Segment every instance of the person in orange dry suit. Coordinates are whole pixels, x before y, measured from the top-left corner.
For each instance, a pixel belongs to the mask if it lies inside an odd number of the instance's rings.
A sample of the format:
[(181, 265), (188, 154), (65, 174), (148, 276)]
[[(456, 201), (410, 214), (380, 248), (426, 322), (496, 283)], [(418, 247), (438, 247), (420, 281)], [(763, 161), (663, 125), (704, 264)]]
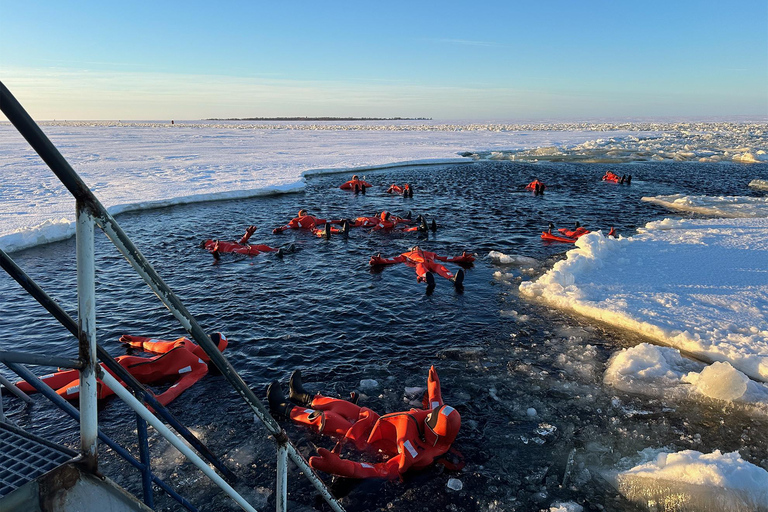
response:
[(273, 234), (278, 234), (288, 229), (297, 229), (312, 230), (326, 224), (327, 220), (308, 215), (307, 210), (301, 209), (298, 213), (297, 217), (293, 218), (287, 225), (278, 227), (273, 230)]
[(538, 179), (534, 179), (534, 181), (526, 185), (525, 189), (533, 191), (535, 195), (539, 195), (543, 193), (546, 188), (546, 185)]
[(402, 197), (413, 197), (413, 191), (410, 185), (406, 183), (402, 187), (393, 183), (386, 191), (386, 193), (393, 194), (399, 194), (404, 196)]
[(366, 188), (372, 187), (372, 184), (360, 179), (357, 175), (353, 175), (351, 180), (348, 181), (341, 185), (339, 188), (343, 190), (351, 190), (355, 192), (362, 192), (364, 195), (366, 192)]
[(386, 219), (390, 222), (394, 223), (394, 225), (401, 223), (408, 223), (412, 222), (411, 217), (411, 212), (408, 212), (407, 217), (400, 217), (391, 215), (386, 212), (383, 212), (375, 216), (363, 216), (348, 220), (350, 227), (357, 227), (372, 228), (378, 225), (382, 220)]
[[(183, 337), (172, 341), (159, 340), (151, 338), (127, 335), (123, 335), (119, 340), (147, 352), (160, 354), (150, 358), (126, 355), (116, 357), (117, 362), (139, 381), (144, 384), (150, 384), (177, 381), (165, 391), (155, 397), (163, 406), (169, 403), (207, 374), (209, 358), (203, 349), (187, 338)], [(79, 370), (65, 370), (41, 377), (42, 381), (64, 398), (72, 400), (79, 398)], [(210, 336), (221, 352), (225, 349), (228, 343), (226, 337), (220, 333), (215, 333)], [(99, 380), (97, 384), (97, 395), (100, 400), (113, 394), (112, 390), (106, 386)], [(16, 385), (28, 394), (37, 391), (25, 381), (21, 381)], [(111, 371), (102, 364), (102, 369), (117, 378)]]
[[(461, 419), (457, 410), (443, 403), (438, 375), (433, 365), (429, 371), (425, 408), (387, 414), (381, 416), (372, 410), (349, 401), (327, 397), (319, 394), (313, 395), (304, 390), (299, 370), (293, 373), (290, 380), (290, 403), (284, 396), (277, 380), (270, 384), (267, 392), (271, 413), (279, 419), (287, 418), (297, 423), (308, 426), (316, 432), (339, 438), (339, 442), (333, 452), (319, 447), (318, 454), (309, 459), (310, 466), (318, 470), (335, 475), (352, 478), (377, 478), (396, 479), (410, 469), (423, 469), (448, 452), (460, 429)], [(355, 448), (362, 451), (368, 449), (383, 455), (386, 460), (378, 463), (364, 463), (343, 459), (338, 455), (342, 442), (351, 441)]]
[(248, 244), (248, 241), (257, 228), (253, 224), (246, 229), (245, 233), (238, 242), (215, 240), (206, 240), (201, 243), (201, 247), (209, 251), (217, 260), (220, 253), (229, 253), (242, 254), (250, 256), (254, 256), (264, 252), (275, 252), (282, 253), (281, 249), (275, 248), (262, 244)]
[(435, 260), (446, 262), (463, 263), (472, 263), (474, 260), (474, 256), (465, 252), (460, 256), (451, 258), (437, 255), (436, 253), (422, 250), (419, 246), (415, 246), (410, 251), (403, 253), (399, 256), (389, 259), (383, 258), (378, 255), (371, 257), (369, 264), (373, 266), (378, 265), (386, 265), (398, 263), (402, 263), (415, 268), (418, 282), (426, 282), (428, 291), (434, 290), (435, 282), (433, 272), (449, 280), (453, 281), (457, 290), (463, 289), (464, 272), (462, 268), (454, 275), (447, 268), (442, 265), (438, 264)]
[(391, 215), (391, 213), (386, 211), (382, 211), (378, 218), (377, 222), (373, 227), (373, 231), (384, 230), (390, 230), (394, 228), (399, 224), (406, 224), (411, 222), (411, 220)]

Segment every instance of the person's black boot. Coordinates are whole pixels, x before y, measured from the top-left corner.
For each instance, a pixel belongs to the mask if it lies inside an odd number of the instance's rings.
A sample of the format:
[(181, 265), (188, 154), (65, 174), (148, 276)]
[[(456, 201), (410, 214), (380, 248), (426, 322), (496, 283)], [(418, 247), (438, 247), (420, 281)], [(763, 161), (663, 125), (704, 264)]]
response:
[(421, 216), (420, 224), (418, 228), (418, 231), (423, 233), (427, 233), (428, 232), (428, 228), (426, 220), (422, 217)]
[(346, 219), (342, 221), (342, 231), (344, 236), (348, 236), (350, 228), (350, 224), (349, 223)]
[(459, 269), (453, 279), (455, 289), (458, 291), (463, 291), (463, 279), (464, 281), (465, 274), (463, 269)]
[(324, 237), (327, 239), (330, 239), (331, 237), (332, 232), (331, 231), (331, 227), (330, 223), (326, 222), (325, 227)]
[(279, 382), (274, 381), (268, 386), (267, 393), (267, 397), (271, 414), (278, 419), (288, 419), (290, 416), (290, 411), (295, 406), (287, 401), (280, 387)]
[(437, 226), (436, 221), (437, 220), (433, 219), (431, 225), (431, 229), (434, 233), (437, 230)]
[(434, 276), (431, 272), (427, 272), (425, 276), (427, 284), (427, 288), (426, 290), (427, 294), (430, 294), (435, 289), (435, 285), (436, 285)]
[(361, 185), (361, 192), (364, 196), (366, 193), (366, 187), (365, 185)]
[(304, 407), (310, 407), (313, 398), (311, 394), (304, 389), (300, 370), (295, 370), (291, 375), (289, 382), (289, 399), (293, 402)]

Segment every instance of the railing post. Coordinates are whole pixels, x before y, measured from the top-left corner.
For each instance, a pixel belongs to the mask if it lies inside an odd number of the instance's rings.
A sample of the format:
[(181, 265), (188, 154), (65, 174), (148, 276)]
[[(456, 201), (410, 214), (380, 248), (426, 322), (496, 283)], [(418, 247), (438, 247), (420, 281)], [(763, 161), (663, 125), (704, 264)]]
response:
[(79, 391), (81, 419), (80, 425), (81, 451), (85, 467), (92, 472), (96, 471), (98, 466), (97, 453), (98, 425), (96, 367), (98, 363), (96, 355), (95, 312), (95, 275), (94, 222), (90, 210), (77, 200), (76, 225), (77, 284), (78, 300), (78, 324), (79, 358), (83, 365), (80, 371), (80, 387)]
[(277, 450), (277, 476), (275, 497), (276, 499), (276, 512), (286, 512), (287, 508), (287, 460), (288, 456), (286, 447), (283, 444), (279, 444)]
[(149, 453), (147, 423), (140, 415), (136, 414), (138, 444), (140, 461), (145, 467), (142, 472), (143, 502), (150, 508), (154, 508), (152, 485), (151, 461)]

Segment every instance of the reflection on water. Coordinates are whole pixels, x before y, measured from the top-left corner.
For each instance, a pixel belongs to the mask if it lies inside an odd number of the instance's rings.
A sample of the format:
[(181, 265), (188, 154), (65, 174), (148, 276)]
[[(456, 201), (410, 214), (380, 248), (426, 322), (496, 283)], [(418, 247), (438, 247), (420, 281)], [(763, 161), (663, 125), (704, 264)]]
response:
[[(674, 193), (752, 195), (741, 167), (728, 164), (646, 164), (609, 167), (619, 174), (633, 174), (631, 187), (600, 182), (607, 165), (484, 163), (448, 167), (395, 169), (369, 174), (367, 180), (377, 185), (364, 196), (338, 190), (347, 175), (311, 178), (304, 193), (256, 199), (182, 206), (120, 216), (118, 221), (206, 330), (226, 332), (231, 342), (225, 354), (260, 396), (273, 378), (285, 382), (293, 369), (302, 368), (309, 389), (344, 398), (366, 378), (376, 383), (363, 391), (362, 404), (381, 412), (407, 409), (413, 398), (404, 388), (424, 386), (429, 365), (438, 367), (446, 402), (457, 407), (464, 421), (456, 445), (468, 464), (457, 474), (438, 466), (395, 482), (334, 483), (348, 510), (536, 510), (556, 501), (574, 500), (589, 510), (636, 510), (603, 477), (644, 448), (738, 451), (755, 464), (767, 458), (759, 421), (718, 407), (635, 397), (602, 387), (603, 364), (617, 347), (636, 344), (639, 338), (519, 300), (515, 285), (550, 265), (567, 247), (542, 243), (538, 235), (550, 221), (564, 228), (576, 221), (593, 230), (614, 227), (622, 234), (669, 213), (639, 197)], [(171, 404), (171, 410), (243, 476), (238, 488), (257, 503), (273, 506), (274, 446), (221, 376), (210, 375)], [(126, 352), (116, 340), (124, 333), (175, 338), (185, 333), (103, 236), (97, 236), (97, 281), (99, 342), (115, 356)], [(4, 274), (0, 282), (6, 297), (0, 305), (1, 347), (75, 355), (77, 344)], [(440, 225), (436, 233), (424, 235), (353, 230), (348, 239), (323, 240), (306, 233), (271, 234), (272, 228), (292, 218), (301, 207), (327, 218), (355, 217), (389, 210), (396, 214), (423, 214)], [(394, 257), (416, 244), (446, 256), (475, 251), (480, 257), (466, 275), (464, 294), (456, 293), (448, 281), (438, 279), (436, 292), (427, 296), (411, 268), (396, 264), (376, 273), (367, 264), (371, 254)], [(14, 254), (16, 261), (74, 316), (76, 310), (74, 240)], [(154, 438), (152, 453), (157, 472), (205, 510), (236, 510), (162, 441)], [(299, 251), (280, 258), (271, 253), (249, 258), (223, 256), (219, 265), (197, 245), (205, 238), (238, 239), (250, 223), (259, 226), (251, 241), (276, 246), (294, 243)], [(28, 409), (10, 397), (3, 400), (13, 419), (39, 433), (75, 446), (78, 429), (40, 401)], [(135, 420), (117, 400), (108, 400), (100, 406), (103, 430), (132, 447)], [(286, 429), (306, 456), (333, 442), (286, 423)], [(288, 488), (296, 509), (316, 503), (313, 490), (299, 475), (292, 475)], [(138, 474), (119, 470), (104, 449), (104, 470), (124, 486), (138, 490)], [(487, 258), (490, 251), (536, 259), (543, 265), (502, 265)], [(389, 184), (413, 183), (413, 199), (383, 194)], [(546, 194), (535, 197), (521, 188), (536, 177), (548, 184)], [(446, 488), (449, 477), (463, 481), (461, 491)], [(175, 508), (160, 498), (161, 507)]]

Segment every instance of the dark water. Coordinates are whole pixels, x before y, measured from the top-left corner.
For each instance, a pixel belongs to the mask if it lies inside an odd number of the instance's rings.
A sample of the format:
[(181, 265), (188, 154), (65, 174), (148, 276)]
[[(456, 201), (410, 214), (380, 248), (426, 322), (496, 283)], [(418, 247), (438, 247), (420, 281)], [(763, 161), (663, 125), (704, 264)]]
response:
[[(409, 408), (405, 387), (425, 386), (428, 367), (434, 363), (441, 377), (444, 399), (459, 410), (464, 424), (455, 445), (468, 462), (462, 472), (449, 472), (440, 465), (396, 482), (336, 483), (347, 510), (540, 510), (555, 501), (574, 500), (589, 510), (637, 510), (607, 483), (610, 472), (645, 448), (739, 451), (746, 460), (768, 467), (764, 435), (766, 422), (717, 405), (677, 403), (627, 395), (602, 385), (603, 366), (614, 350), (643, 341), (636, 336), (523, 301), (516, 294), (518, 280), (532, 278), (516, 268), (496, 266), (486, 258), (490, 250), (536, 258), (546, 270), (568, 247), (543, 243), (538, 236), (550, 221), (567, 228), (576, 220), (590, 229), (615, 229), (626, 236), (647, 222), (671, 214), (639, 198), (662, 194), (751, 195), (743, 166), (727, 164), (650, 164), (610, 166), (617, 174), (633, 174), (632, 186), (601, 183), (604, 165), (485, 163), (441, 167), (405, 168), (370, 173), (367, 179), (377, 185), (364, 196), (338, 190), (346, 175), (311, 178), (303, 194), (173, 207), (118, 217), (118, 221), (206, 330), (226, 332), (231, 344), (225, 353), (245, 379), (261, 395), (272, 379), (285, 382), (293, 369), (302, 368), (309, 389), (345, 397), (366, 378), (378, 384), (365, 390), (361, 403), (382, 413)], [(275, 446), (220, 376), (210, 375), (169, 406), (242, 476), (237, 488), (264, 508), (273, 508)], [(124, 333), (173, 338), (186, 334), (101, 233), (97, 237), (98, 341), (115, 356), (126, 352), (116, 340)], [(76, 343), (4, 274), (0, 276), (2, 348), (75, 355)], [(301, 207), (328, 219), (372, 215), (384, 209), (400, 215), (409, 211), (438, 220), (439, 230), (426, 236), (353, 230), (348, 239), (322, 240), (310, 234), (290, 231), (273, 236), (270, 229), (292, 218)], [(372, 254), (394, 257), (416, 244), (443, 255), (478, 252), (478, 261), (466, 271), (465, 292), (457, 293), (448, 281), (438, 278), (436, 291), (428, 296), (410, 268), (399, 264), (374, 273), (367, 263)], [(74, 316), (76, 308), (74, 239), (14, 254), (14, 259)], [(237, 510), (162, 442), (155, 438), (152, 453), (158, 473), (204, 510)], [(3, 398), (12, 419), (36, 432), (75, 447), (78, 428), (41, 400), (28, 409), (12, 398)], [(238, 239), (248, 224), (260, 226), (251, 241), (276, 246), (294, 243), (299, 250), (281, 259), (270, 253), (248, 258), (224, 257), (218, 266), (198, 245), (203, 238)], [(100, 419), (105, 432), (133, 448), (135, 421), (117, 399), (103, 402)], [(288, 476), (292, 511), (319, 505), (309, 484), (294, 471)], [(106, 448), (102, 450), (105, 473), (136, 492), (139, 475), (116, 464)], [(333, 442), (286, 423), (286, 430), (306, 455)], [(411, 200), (382, 193), (392, 182), (415, 184), (415, 196)], [(537, 177), (549, 185), (545, 195), (534, 197), (520, 186)], [(464, 488), (456, 492), (445, 487), (449, 478), (460, 479)], [(500, 270), (513, 275), (512, 284), (493, 277)], [(159, 509), (176, 509), (158, 494)]]

